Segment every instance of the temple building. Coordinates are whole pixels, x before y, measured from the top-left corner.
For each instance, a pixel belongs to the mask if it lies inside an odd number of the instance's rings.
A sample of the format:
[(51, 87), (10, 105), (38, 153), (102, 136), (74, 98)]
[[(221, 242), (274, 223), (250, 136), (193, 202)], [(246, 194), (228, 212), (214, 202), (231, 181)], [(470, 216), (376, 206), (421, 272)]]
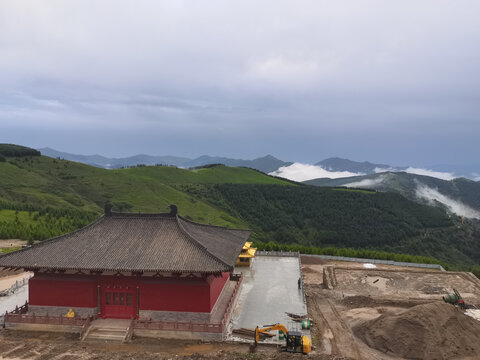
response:
[(77, 317), (93, 316), (98, 318), (143, 319), (152, 321), (215, 322), (214, 316), (226, 318), (223, 313), (216, 315), (220, 307), (228, 303), (234, 286), (230, 278), (235, 264), (250, 235), (250, 231), (200, 224), (188, 220), (178, 215), (176, 206), (172, 205), (171, 212), (155, 214), (143, 213), (116, 213), (106, 207), (105, 214), (96, 221), (74, 232), (48, 240), (0, 257), (0, 268), (21, 269), (35, 273), (29, 282), (28, 314), (56, 316), (65, 316), (71, 308)]
[(250, 266), (253, 258), (255, 257), (255, 254), (257, 250), (257, 248), (251, 248), (252, 242), (246, 241), (236, 262), (237, 267), (238, 266)]

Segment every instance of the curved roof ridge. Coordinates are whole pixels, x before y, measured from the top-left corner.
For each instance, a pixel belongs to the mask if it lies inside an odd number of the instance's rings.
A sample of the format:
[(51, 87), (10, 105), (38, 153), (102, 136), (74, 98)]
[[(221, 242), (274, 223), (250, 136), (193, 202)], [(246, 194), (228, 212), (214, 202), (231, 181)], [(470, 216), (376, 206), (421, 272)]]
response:
[(147, 213), (137, 212), (139, 213), (131, 212), (112, 212), (105, 216), (107, 217), (122, 218), (155, 218), (174, 219), (176, 215), (172, 215), (171, 213)]
[[(0, 267), (40, 269), (40, 268), (73, 270), (78, 269), (89, 270), (187, 272), (215, 273), (232, 271), (236, 260), (251, 232), (247, 230), (237, 230), (224, 227), (200, 224), (183, 218), (173, 211), (169, 213), (114, 213), (108, 212), (97, 218), (91, 223), (72, 232), (48, 239), (15, 252), (0, 256)], [(169, 246), (171, 251), (165, 251)]]
[(35, 244), (30, 245), (23, 248), (19, 250), (4, 254), (0, 254), (0, 258), (7, 257), (8, 255), (15, 254), (31, 249), (33, 247), (38, 248), (42, 246), (47, 245), (56, 241), (58, 241), (64, 238), (73, 234), (76, 234), (89, 228), (99, 223), (104, 220), (105, 220), (105, 215), (101, 215), (98, 219), (78, 229), (71, 232), (54, 237), (49, 239), (43, 240)]
[(248, 229), (228, 228), (230, 227), (225, 226), (215, 225), (198, 223), (191, 220), (185, 218), (180, 215), (177, 215), (177, 217), (186, 222), (196, 225), (206, 227), (217, 228), (229, 230), (242, 231), (247, 231), (252, 232), (252, 230)]
[[(196, 245), (209, 256), (213, 258), (215, 260), (219, 262), (223, 265), (226, 266), (231, 269), (233, 267), (222, 260), (210, 252), (205, 245), (204, 245), (189, 233), (181, 223), (182, 222), (178, 221), (179, 219), (183, 220), (183, 219), (179, 214), (176, 215), (177, 223), (182, 232), (186, 235), (188, 239), (192, 240), (192, 243)], [(190, 223), (196, 224), (198, 224), (194, 222)]]

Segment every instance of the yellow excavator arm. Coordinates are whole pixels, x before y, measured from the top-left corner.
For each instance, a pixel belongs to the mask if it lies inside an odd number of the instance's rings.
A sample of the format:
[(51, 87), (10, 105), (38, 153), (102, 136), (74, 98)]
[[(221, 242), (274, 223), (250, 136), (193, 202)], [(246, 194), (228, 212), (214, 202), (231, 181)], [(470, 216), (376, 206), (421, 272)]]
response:
[(259, 340), (259, 334), (274, 330), (279, 330), (283, 332), (285, 334), (289, 333), (288, 332), (286, 328), (283, 324), (277, 323), (278, 324), (269, 325), (263, 328), (259, 328), (258, 325), (255, 330), (255, 343), (257, 344)]
[(260, 333), (264, 333), (269, 331), (276, 330), (282, 331), (287, 337), (287, 346), (282, 347), (282, 351), (297, 352), (301, 352), (304, 354), (309, 354), (311, 351), (311, 341), (307, 336), (303, 336), (297, 332), (291, 332), (289, 333), (287, 329), (283, 324), (277, 323), (278, 324), (268, 325), (262, 328), (256, 327), (255, 330), (255, 347), (258, 343)]

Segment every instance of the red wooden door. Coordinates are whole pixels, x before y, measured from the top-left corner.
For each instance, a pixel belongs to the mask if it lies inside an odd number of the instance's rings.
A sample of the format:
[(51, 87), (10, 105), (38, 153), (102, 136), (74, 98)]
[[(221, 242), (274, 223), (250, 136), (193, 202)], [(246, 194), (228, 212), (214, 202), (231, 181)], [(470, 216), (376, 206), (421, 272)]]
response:
[(107, 318), (136, 318), (136, 301), (134, 291), (132, 287), (113, 287), (107, 286), (103, 288), (102, 295), (102, 317)]

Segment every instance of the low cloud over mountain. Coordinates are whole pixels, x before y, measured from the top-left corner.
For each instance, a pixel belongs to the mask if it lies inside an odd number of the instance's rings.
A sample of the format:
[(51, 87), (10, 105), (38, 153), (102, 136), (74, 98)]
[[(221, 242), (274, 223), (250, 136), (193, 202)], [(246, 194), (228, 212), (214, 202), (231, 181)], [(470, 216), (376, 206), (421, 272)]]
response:
[(277, 170), (268, 174), (278, 176), (299, 182), (318, 178), (339, 178), (355, 176), (364, 175), (363, 173), (354, 173), (347, 171), (329, 171), (319, 166), (307, 164), (299, 163), (293, 163), (292, 165), (288, 166), (281, 167)]
[(382, 175), (377, 178), (369, 179), (369, 178), (358, 181), (356, 181), (349, 183), (345, 184), (344, 186), (348, 187), (365, 188), (374, 188), (385, 180), (385, 177), (386, 176)]
[(480, 219), (480, 212), (457, 200), (455, 200), (439, 192), (439, 190), (435, 188), (429, 187), (425, 185), (418, 182), (416, 190), (416, 195), (418, 198), (425, 199), (431, 203), (434, 204), (435, 201), (439, 202), (445, 206), (449, 211), (456, 214), (460, 216), (464, 216), (470, 218)]
[(409, 167), (404, 171), (408, 173), (420, 175), (433, 177), (444, 180), (451, 180), (457, 177), (453, 173), (447, 172), (442, 172), (425, 169), (412, 167)]

